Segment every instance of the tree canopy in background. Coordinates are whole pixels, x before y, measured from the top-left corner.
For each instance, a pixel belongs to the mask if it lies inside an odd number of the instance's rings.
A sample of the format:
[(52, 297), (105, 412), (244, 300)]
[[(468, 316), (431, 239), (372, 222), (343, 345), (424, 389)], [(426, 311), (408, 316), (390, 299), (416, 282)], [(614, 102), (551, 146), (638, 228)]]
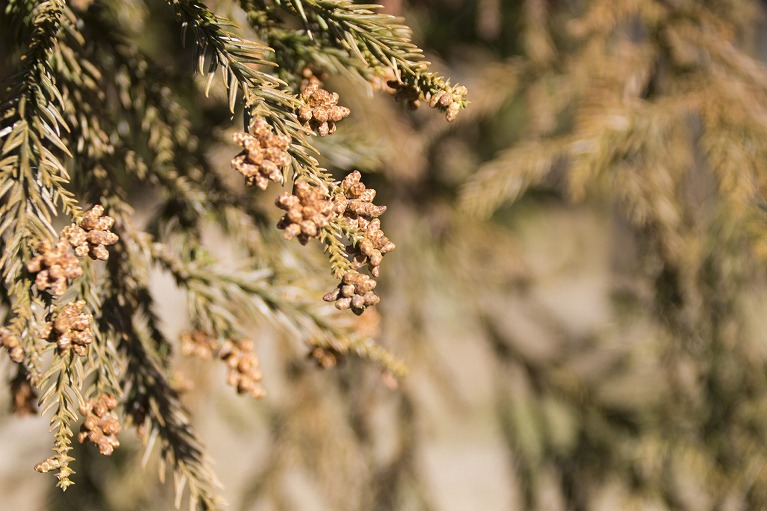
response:
[[(759, 61), (762, 7), (752, 0), (437, 1), (387, 2), (385, 12), (404, 16), (433, 65), (428, 66), (402, 24), (368, 6), (332, 0), (227, 3), (103, 1), (86, 2), (4, 2), (0, 27), (4, 87), (0, 153), (5, 324), (2, 341), (12, 361), (12, 396), (17, 412), (33, 412), (37, 387), (54, 435), (54, 456), (38, 465), (78, 484), (52, 499), (59, 509), (165, 509), (169, 498), (134, 469), (144, 451), (114, 421), (129, 421), (148, 444), (147, 456), (169, 466), (180, 499), (188, 488), (190, 506), (217, 509), (222, 493), (189, 417), (215, 410), (226, 420), (202, 426), (206, 444), (230, 439), (229, 450), (216, 449), (227, 499), (233, 508), (366, 510), (463, 509), (468, 504), (535, 510), (660, 509), (759, 509), (767, 505), (767, 387), (765, 331), (767, 68)], [(164, 314), (167, 289), (151, 284), (160, 271), (171, 276), (187, 301), (185, 318)], [(179, 355), (222, 360), (226, 382), (259, 401), (234, 400), (217, 387), (220, 371)], [(82, 418), (82, 446), (69, 464), (73, 430)], [(494, 454), (484, 463), (469, 455), (478, 444)], [(482, 480), (504, 495), (483, 497)], [(449, 488), (450, 473), (460, 477), (466, 489)]]

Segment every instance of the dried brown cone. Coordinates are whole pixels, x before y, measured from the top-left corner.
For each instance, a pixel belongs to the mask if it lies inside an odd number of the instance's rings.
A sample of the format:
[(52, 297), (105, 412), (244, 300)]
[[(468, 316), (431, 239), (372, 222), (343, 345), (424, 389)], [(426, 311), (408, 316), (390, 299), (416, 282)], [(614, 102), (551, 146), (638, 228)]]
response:
[(232, 386), (237, 389), (238, 394), (248, 393), (255, 398), (261, 398), (267, 394), (259, 382), (262, 380), (262, 374), (259, 368), (259, 361), (257, 357), (253, 352), (253, 343), (249, 340), (243, 340), (239, 342), (226, 341), (222, 347), (219, 356), (226, 364), (229, 369), (227, 380), (227, 384)]
[(36, 415), (37, 411), (37, 403), (38, 397), (35, 390), (24, 372), (19, 371), (15, 377), (11, 380), (12, 406), (12, 410), (15, 415), (22, 416)]
[(48, 323), (42, 335), (52, 342), (56, 342), (60, 355), (71, 349), (79, 356), (87, 356), (88, 346), (93, 342), (93, 335), (90, 327), (93, 320), (92, 315), (85, 311), (85, 302), (81, 300), (63, 306), (54, 319), (52, 323)]
[(248, 133), (234, 133), (234, 142), (243, 147), (243, 151), (236, 156), (231, 162), (231, 166), (246, 178), (246, 186), (255, 186), (262, 190), (267, 188), (269, 181), (279, 183), (283, 180), (282, 169), (290, 165), (291, 159), (287, 151), (291, 140), (289, 136), (282, 134), (275, 134), (267, 122), (260, 118), (256, 118), (251, 125), (252, 134)]
[(286, 211), (285, 215), (278, 221), (277, 228), (285, 230), (284, 239), (290, 239), (297, 237), (300, 243), (305, 245), (309, 239), (318, 236), (322, 228), (326, 227), (335, 215), (334, 203), (328, 199), (328, 191), (320, 187), (314, 187), (303, 181), (297, 181), (294, 186), (295, 196), (285, 192), (280, 194), (275, 201), (277, 207)]
[(216, 340), (212, 337), (201, 331), (194, 331), (190, 332), (183, 332), (180, 336), (182, 354), (186, 356), (194, 356), (203, 360), (209, 360), (213, 358), (213, 354), (217, 346)]
[(336, 132), (336, 122), (340, 121), (348, 116), (351, 112), (348, 108), (338, 105), (339, 95), (336, 93), (331, 93), (326, 90), (321, 88), (318, 81), (311, 81), (302, 89), (301, 96), (305, 103), (299, 108), (298, 113), (299, 118), (308, 123), (311, 129), (321, 136), (325, 136)]
[(17, 364), (23, 361), (25, 354), (24, 350), (21, 346), (20, 339), (8, 329), (4, 327), (0, 329), (0, 345), (7, 350), (10, 359)]
[(80, 413), (85, 417), (78, 436), (79, 443), (83, 443), (87, 440), (95, 444), (102, 455), (109, 456), (120, 444), (117, 436), (122, 429), (118, 417), (113, 411), (117, 404), (117, 400), (111, 395), (104, 394), (96, 398), (90, 400), (80, 407)]
[(354, 314), (359, 315), (363, 313), (368, 307), (378, 303), (380, 299), (373, 291), (377, 284), (374, 279), (364, 274), (353, 270), (344, 274), (338, 287), (323, 297), (323, 301), (330, 302), (335, 301), (336, 309), (343, 310), (351, 309)]
[(48, 290), (51, 295), (60, 296), (66, 291), (69, 281), (82, 275), (83, 271), (78, 259), (69, 250), (69, 245), (66, 240), (60, 238), (53, 246), (47, 240), (40, 243), (37, 248), (37, 255), (30, 260), (27, 265), (27, 270), (32, 273), (37, 273), (35, 284), (40, 291)]
[(104, 215), (104, 208), (100, 205), (96, 205), (84, 214), (78, 225), (72, 224), (64, 228), (61, 233), (61, 238), (67, 241), (74, 249), (76, 256), (81, 257), (88, 255), (92, 259), (107, 260), (110, 255), (106, 247), (114, 244), (119, 240), (118, 236), (110, 231), (114, 223), (114, 218)]

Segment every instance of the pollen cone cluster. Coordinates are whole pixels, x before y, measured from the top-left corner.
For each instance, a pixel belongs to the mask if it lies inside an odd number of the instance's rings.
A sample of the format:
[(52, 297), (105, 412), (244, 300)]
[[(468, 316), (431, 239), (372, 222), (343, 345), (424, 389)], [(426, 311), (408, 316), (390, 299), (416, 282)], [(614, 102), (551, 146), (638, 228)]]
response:
[(364, 274), (352, 270), (344, 274), (340, 284), (331, 292), (326, 294), (323, 298), (324, 301), (330, 302), (335, 301), (336, 309), (343, 310), (351, 309), (354, 314), (358, 315), (362, 314), (367, 307), (378, 303), (380, 299), (373, 291), (377, 284), (374, 279)]
[(348, 116), (351, 112), (348, 108), (338, 105), (339, 95), (336, 93), (331, 93), (324, 89), (320, 88), (318, 81), (311, 81), (302, 89), (301, 96), (305, 103), (299, 108), (298, 114), (301, 119), (309, 124), (310, 128), (315, 131), (321, 136), (325, 136), (336, 132), (336, 122), (340, 121)]
[[(447, 121), (451, 122), (455, 120), (462, 107), (465, 106), (468, 89), (462, 85), (450, 86), (432, 93), (428, 91), (423, 98), (417, 88), (411, 85), (401, 82), (393, 72), (386, 77), (375, 80), (374, 85), (377, 89), (385, 91), (394, 96), (397, 102), (404, 102), (412, 110), (418, 109), (422, 99), (428, 102), (429, 106), (437, 109), (444, 113)], [(386, 80), (386, 86), (382, 85), (382, 80)]]
[(234, 142), (242, 146), (244, 150), (231, 161), (231, 166), (246, 178), (246, 186), (255, 186), (263, 191), (267, 188), (269, 181), (278, 183), (283, 180), (282, 169), (290, 165), (291, 159), (287, 151), (291, 140), (287, 135), (273, 133), (270, 125), (263, 119), (257, 118), (251, 126), (253, 134), (247, 133), (235, 133)]
[(295, 185), (295, 195), (281, 193), (276, 200), (276, 205), (287, 212), (278, 222), (277, 227), (285, 231), (284, 238), (289, 239), (297, 237), (301, 244), (305, 245), (310, 238), (317, 237), (321, 229), (329, 224), (330, 219), (335, 215), (334, 203), (329, 200), (327, 191), (319, 187), (314, 187), (303, 181), (297, 181)]
[(51, 295), (60, 296), (66, 291), (69, 281), (82, 275), (83, 270), (76, 256), (69, 251), (69, 245), (66, 239), (60, 238), (53, 246), (48, 240), (41, 242), (37, 249), (38, 254), (30, 260), (27, 266), (28, 272), (37, 273), (35, 284), (40, 291), (48, 290)]
[(216, 340), (202, 331), (194, 331), (192, 332), (183, 332), (180, 336), (182, 354), (186, 356), (194, 356), (203, 360), (209, 360), (213, 358), (213, 354), (217, 346)]
[(262, 380), (262, 374), (259, 368), (259, 362), (257, 357), (253, 352), (253, 343), (249, 340), (244, 340), (237, 343), (232, 341), (228, 341), (223, 345), (219, 354), (220, 358), (224, 361), (229, 369), (229, 372), (226, 383), (236, 388), (239, 394), (247, 393), (251, 394), (254, 398), (260, 398), (267, 394), (259, 382)]
[(117, 400), (111, 395), (101, 395), (96, 399), (92, 399), (80, 407), (80, 413), (85, 416), (78, 438), (81, 444), (87, 440), (97, 445), (99, 451), (102, 455), (109, 456), (120, 444), (117, 436), (122, 429), (117, 416), (112, 410), (117, 406)]
[(366, 263), (370, 272), (375, 277), (380, 276), (380, 265), (382, 261), (383, 255), (393, 250), (395, 246), (385, 235), (381, 229), (380, 219), (374, 217), (367, 225), (363, 239), (357, 247), (353, 247), (349, 250), (353, 255), (355, 266), (360, 267)]
[(92, 209), (85, 213), (78, 225), (72, 224), (61, 231), (61, 238), (66, 240), (74, 249), (76, 255), (80, 257), (87, 255), (93, 259), (106, 260), (110, 257), (106, 246), (115, 244), (118, 240), (118, 236), (110, 231), (114, 223), (114, 218), (104, 215), (104, 208), (100, 205), (95, 205)]
[(46, 473), (52, 470), (57, 469), (61, 467), (61, 463), (60, 459), (54, 456), (47, 459), (35, 465), (34, 470), (39, 473)]
[(347, 247), (347, 251), (352, 255), (354, 263), (357, 268), (367, 264), (371, 273), (375, 278), (380, 275), (380, 266), (383, 256), (394, 249), (395, 245), (384, 235), (378, 217), (386, 211), (386, 206), (376, 206), (372, 202), (376, 194), (375, 190), (367, 188), (360, 180), (361, 176), (358, 171), (354, 171), (342, 181), (341, 188), (346, 198), (343, 215), (347, 217), (352, 227), (361, 230), (363, 234), (363, 238), (358, 245)]
[(0, 345), (8, 351), (9, 358), (16, 363), (20, 363), (23, 361), (25, 353), (21, 346), (19, 338), (12, 333), (8, 328), (0, 328)]
[[(27, 270), (32, 273), (37, 273), (35, 283), (39, 291), (47, 290), (52, 296), (60, 296), (65, 292), (71, 280), (82, 275), (83, 271), (78, 258), (88, 255), (93, 259), (106, 260), (110, 257), (106, 246), (114, 244), (119, 240), (118, 236), (110, 231), (115, 221), (112, 217), (104, 215), (104, 208), (100, 205), (95, 205), (92, 209), (85, 213), (78, 224), (72, 224), (64, 228), (53, 246), (47, 239), (41, 242), (36, 249), (37, 255), (30, 260), (27, 265)], [(74, 248), (75, 256), (69, 250), (70, 244)]]
[(58, 313), (52, 323), (48, 323), (43, 334), (49, 341), (56, 343), (60, 354), (64, 354), (71, 349), (79, 356), (85, 356), (89, 346), (92, 342), (93, 336), (90, 328), (93, 318), (91, 314), (84, 312), (85, 302), (81, 300), (76, 302), (64, 305)]
[(445, 113), (446, 121), (451, 122), (455, 120), (461, 108), (462, 102), (465, 102), (465, 97), (468, 92), (467, 88), (461, 84), (454, 87), (450, 87), (446, 90), (441, 90), (427, 96), (430, 108), (436, 108)]
[(364, 229), (372, 218), (382, 215), (386, 210), (386, 206), (376, 206), (372, 202), (376, 194), (376, 190), (366, 188), (365, 184), (361, 182), (361, 176), (360, 172), (355, 170), (344, 178), (341, 184), (341, 189), (346, 199), (345, 206), (343, 214), (351, 220), (352, 227)]

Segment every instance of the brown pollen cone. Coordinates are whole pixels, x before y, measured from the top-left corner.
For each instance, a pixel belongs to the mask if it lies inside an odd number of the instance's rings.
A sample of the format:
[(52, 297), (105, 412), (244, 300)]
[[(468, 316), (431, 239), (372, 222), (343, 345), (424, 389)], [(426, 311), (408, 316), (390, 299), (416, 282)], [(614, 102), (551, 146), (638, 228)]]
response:
[(122, 429), (118, 417), (112, 410), (117, 406), (117, 400), (112, 396), (105, 394), (89, 401), (80, 407), (80, 411), (85, 417), (77, 439), (83, 444), (86, 440), (95, 443), (102, 455), (109, 456), (120, 444), (117, 436)]
[(85, 213), (78, 225), (72, 224), (64, 228), (61, 233), (61, 238), (67, 241), (74, 249), (76, 256), (81, 257), (88, 255), (91, 259), (106, 260), (110, 257), (106, 246), (113, 245), (119, 240), (118, 236), (110, 231), (115, 221), (113, 217), (104, 215), (104, 208), (100, 205), (96, 205)]
[(82, 275), (83, 271), (78, 259), (70, 252), (68, 242), (64, 239), (60, 239), (53, 245), (47, 241), (41, 242), (37, 249), (38, 255), (32, 258), (27, 265), (27, 270), (32, 273), (37, 273), (35, 283), (39, 291), (47, 290), (51, 295), (60, 296), (66, 291), (69, 281)]
[(229, 373), (227, 379), (227, 383), (237, 389), (238, 394), (248, 393), (255, 398), (260, 398), (267, 394), (259, 382), (262, 380), (262, 374), (259, 368), (259, 361), (257, 357), (253, 352), (253, 343), (249, 340), (243, 340), (239, 342), (228, 341), (224, 343), (219, 354), (220, 358), (224, 361), (229, 369)]
[(367, 307), (378, 303), (380, 299), (373, 291), (377, 284), (374, 279), (366, 275), (352, 270), (343, 275), (340, 285), (331, 292), (326, 294), (323, 298), (324, 301), (329, 302), (335, 301), (336, 309), (343, 310), (351, 309), (354, 314), (358, 315), (362, 314)]
[(21, 363), (24, 359), (25, 352), (21, 345), (19, 338), (15, 335), (7, 328), (0, 328), (0, 345), (8, 351), (9, 358), (16, 363)]
[(333, 202), (329, 200), (327, 191), (319, 187), (314, 187), (303, 181), (295, 182), (295, 196), (284, 192), (278, 196), (275, 203), (281, 209), (287, 211), (276, 226), (285, 231), (284, 238), (289, 239), (297, 237), (302, 245), (306, 244), (310, 238), (319, 237), (320, 230), (328, 225), (331, 219), (335, 215)]
[(311, 81), (304, 88), (301, 93), (301, 97), (305, 103), (299, 108), (298, 113), (299, 118), (308, 123), (311, 129), (321, 136), (325, 136), (334, 133), (336, 129), (336, 122), (340, 121), (350, 115), (350, 109), (338, 105), (339, 95), (336, 93), (331, 93), (321, 88), (317, 81)]
[(290, 164), (291, 158), (287, 151), (291, 141), (290, 137), (286, 135), (273, 133), (271, 127), (264, 119), (258, 118), (252, 122), (251, 130), (254, 134), (246, 133), (234, 133), (234, 142), (243, 147), (243, 151), (232, 160), (231, 166), (246, 178), (246, 183), (248, 187), (255, 186), (262, 190), (266, 189), (270, 181), (279, 183), (283, 180), (282, 170)]
[(71, 349), (79, 356), (87, 356), (88, 346), (93, 342), (93, 335), (91, 329), (93, 318), (85, 309), (85, 302), (81, 300), (63, 306), (59, 311), (52, 322), (47, 324), (43, 335), (50, 342), (56, 342), (60, 355)]
[(191, 332), (183, 332), (180, 336), (182, 354), (186, 356), (194, 356), (203, 360), (208, 360), (212, 359), (214, 351), (217, 346), (216, 340), (210, 336), (203, 332), (195, 330)]
[(376, 195), (376, 190), (368, 188), (361, 181), (361, 175), (357, 170), (347, 175), (340, 185), (345, 197), (343, 215), (348, 218), (352, 227), (363, 231), (363, 238), (358, 244), (347, 247), (347, 251), (352, 256), (355, 269), (367, 265), (372, 275), (377, 278), (380, 274), (380, 266), (383, 256), (394, 249), (395, 245), (386, 237), (381, 228), (381, 224), (378, 217), (386, 211), (386, 206), (377, 206), (372, 202)]

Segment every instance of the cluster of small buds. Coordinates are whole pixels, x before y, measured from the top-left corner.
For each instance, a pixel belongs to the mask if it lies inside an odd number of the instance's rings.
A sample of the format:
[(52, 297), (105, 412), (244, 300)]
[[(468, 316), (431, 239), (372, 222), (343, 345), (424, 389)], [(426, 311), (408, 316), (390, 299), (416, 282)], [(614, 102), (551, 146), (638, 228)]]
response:
[(436, 108), (445, 113), (446, 119), (449, 123), (455, 120), (462, 107), (465, 102), (465, 97), (468, 92), (466, 87), (460, 84), (453, 87), (449, 86), (444, 90), (440, 90), (434, 93), (428, 93), (427, 97), (430, 107)]
[[(41, 242), (36, 249), (37, 253), (27, 264), (27, 270), (32, 273), (37, 273), (35, 283), (39, 291), (48, 290), (51, 295), (60, 296), (66, 291), (69, 281), (82, 275), (83, 270), (77, 257), (83, 257), (88, 254), (92, 259), (107, 260), (109, 256), (106, 246), (115, 244), (118, 240), (118, 236), (110, 231), (114, 223), (114, 218), (104, 215), (104, 208), (100, 205), (95, 205), (92, 209), (85, 213), (78, 224), (71, 224), (63, 229), (57, 241), (53, 245), (47, 240)], [(70, 244), (74, 249), (76, 256), (69, 252)]]
[(278, 207), (286, 211), (285, 215), (278, 221), (277, 228), (285, 230), (284, 239), (290, 239), (297, 237), (302, 246), (306, 244), (310, 238), (317, 237), (321, 229), (329, 224), (330, 219), (336, 214), (336, 205), (329, 199), (327, 190), (321, 187), (314, 187), (303, 181), (297, 181), (294, 186), (295, 195), (284, 192), (279, 195), (275, 202)]
[(8, 328), (0, 328), (0, 345), (8, 351), (9, 357), (14, 363), (22, 363), (25, 354), (24, 350), (21, 346), (19, 338), (12, 333)]
[(421, 93), (418, 88), (411, 84), (404, 83), (401, 79), (400, 75), (391, 68), (386, 68), (371, 80), (375, 90), (382, 90), (395, 97), (396, 101), (405, 103), (409, 109), (414, 110), (418, 108), (422, 100), (427, 101), (431, 108), (436, 108), (444, 113), (448, 122), (454, 121), (461, 109), (466, 103), (467, 88), (463, 85), (435, 84), (438, 89), (434, 92)]
[(37, 411), (36, 405), (38, 397), (31, 383), (23, 372), (19, 372), (11, 381), (12, 405), (12, 410), (15, 415), (22, 416), (36, 415)]
[(356, 248), (350, 251), (353, 255), (353, 259), (355, 266), (360, 267), (366, 263), (370, 272), (374, 277), (380, 276), (380, 266), (383, 256), (394, 249), (395, 245), (386, 237), (381, 229), (380, 219), (374, 217), (367, 225), (363, 239)]
[(118, 236), (110, 231), (114, 223), (114, 218), (104, 215), (104, 208), (100, 205), (95, 205), (92, 209), (85, 213), (78, 224), (72, 224), (64, 228), (61, 233), (61, 238), (66, 240), (74, 249), (76, 256), (83, 257), (88, 254), (92, 259), (96, 259), (104, 261), (108, 259), (109, 253), (106, 247), (114, 244), (119, 240)]
[(301, 93), (301, 98), (305, 103), (298, 109), (298, 115), (301, 120), (308, 122), (311, 129), (317, 132), (320, 136), (324, 136), (334, 133), (336, 129), (336, 122), (340, 121), (348, 116), (351, 112), (348, 108), (338, 105), (339, 95), (336, 93), (331, 93), (324, 89), (320, 88), (319, 81), (311, 81), (304, 87)]
[(371, 188), (366, 188), (365, 184), (361, 182), (361, 176), (360, 172), (355, 170), (344, 178), (341, 184), (341, 189), (346, 199), (344, 206), (344, 215), (348, 217), (352, 223), (352, 227), (366, 228), (370, 219), (380, 216), (386, 211), (386, 206), (376, 206), (372, 202), (377, 192)]
[(335, 307), (340, 310), (344, 310), (351, 309), (354, 314), (359, 315), (363, 313), (366, 308), (379, 302), (380, 299), (373, 291), (377, 284), (374, 279), (364, 274), (352, 270), (344, 274), (340, 284), (331, 292), (326, 294), (323, 298), (324, 301), (329, 302), (335, 301)]
[(377, 278), (380, 273), (380, 266), (383, 255), (393, 250), (396, 246), (382, 233), (380, 220), (376, 218), (386, 211), (386, 206), (376, 206), (372, 202), (376, 194), (375, 190), (367, 188), (361, 181), (361, 174), (355, 170), (342, 181), (341, 188), (346, 199), (343, 215), (349, 219), (351, 227), (362, 230), (364, 234), (363, 240), (355, 247), (346, 247), (352, 256), (356, 269), (367, 264), (372, 275)]
[(44, 473), (61, 468), (61, 462), (59, 458), (54, 456), (49, 458), (34, 466), (34, 470), (39, 473)]
[(226, 341), (222, 347), (219, 356), (226, 364), (229, 369), (229, 373), (227, 379), (227, 384), (232, 386), (237, 389), (238, 394), (249, 393), (255, 398), (260, 398), (267, 394), (259, 382), (262, 380), (262, 374), (259, 368), (259, 362), (257, 357), (253, 352), (253, 343), (249, 340), (243, 340), (237, 343), (230, 341)]
[(40, 243), (37, 249), (38, 254), (28, 262), (27, 270), (32, 273), (37, 273), (35, 283), (39, 291), (49, 290), (53, 296), (60, 296), (67, 290), (68, 281), (82, 275), (83, 271), (78, 259), (69, 250), (69, 245), (66, 239), (60, 238), (55, 245), (51, 245), (47, 240)]
[(63, 306), (56, 316), (52, 323), (47, 323), (42, 333), (42, 337), (56, 343), (60, 354), (64, 354), (71, 348), (78, 356), (86, 356), (88, 347), (93, 342), (93, 335), (90, 328), (93, 318), (91, 314), (84, 312), (85, 302), (81, 300)]
[(246, 178), (247, 186), (255, 186), (262, 190), (267, 188), (269, 181), (279, 183), (283, 180), (282, 169), (290, 165), (291, 159), (287, 152), (291, 139), (286, 135), (273, 133), (270, 125), (264, 120), (256, 117), (251, 126), (252, 135), (248, 133), (235, 133), (234, 142), (242, 146), (244, 150), (231, 161), (231, 166)]
[(182, 354), (186, 356), (194, 356), (203, 360), (211, 360), (214, 352), (217, 347), (216, 340), (212, 337), (201, 331), (194, 331), (192, 332), (183, 332), (180, 336)]
[(317, 365), (324, 369), (329, 369), (334, 367), (344, 360), (344, 354), (337, 350), (331, 347), (320, 347), (318, 346), (313, 348), (309, 354), (309, 358), (313, 360)]
[(112, 410), (117, 406), (117, 400), (112, 396), (104, 394), (95, 399), (90, 400), (80, 407), (80, 412), (85, 418), (78, 436), (79, 443), (83, 443), (87, 440), (97, 445), (99, 451), (102, 455), (109, 456), (120, 444), (117, 436), (122, 429), (117, 416)]

